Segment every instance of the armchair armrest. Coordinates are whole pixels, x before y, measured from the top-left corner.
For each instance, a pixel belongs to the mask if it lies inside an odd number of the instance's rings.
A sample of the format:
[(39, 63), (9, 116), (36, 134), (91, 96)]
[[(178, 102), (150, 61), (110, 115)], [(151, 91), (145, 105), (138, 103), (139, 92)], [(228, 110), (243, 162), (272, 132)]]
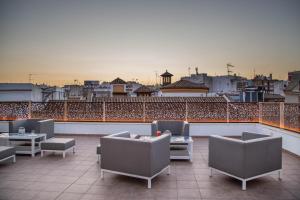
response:
[(244, 158), (245, 152), (245, 146), (243, 141), (236, 139), (228, 138), (220, 136), (214, 135), (213, 135), (209, 137), (209, 167), (211, 167), (231, 174), (240, 177), (244, 177), (244, 168), (245, 162), (244, 163), (245, 156)]
[(151, 135), (154, 136), (155, 136), (157, 131), (158, 131), (158, 122), (157, 121), (153, 121), (151, 124)]
[(245, 177), (247, 178), (259, 175), (273, 171), (282, 169), (282, 138), (280, 137), (263, 137), (265, 138), (260, 138), (246, 141), (245, 144)]
[(155, 140), (151, 142), (151, 175), (153, 175), (157, 173), (170, 164), (170, 137), (172, 137), (168, 134), (164, 134), (155, 138)]
[(247, 132), (243, 132), (242, 134), (242, 138), (241, 139), (245, 141), (247, 140), (261, 138), (265, 137), (269, 137), (269, 135), (254, 133)]
[(36, 129), (37, 129), (36, 131), (40, 133), (46, 133), (47, 135), (47, 139), (54, 137), (54, 120), (52, 119), (47, 119), (49, 120), (44, 120), (38, 121)]
[(186, 121), (184, 121), (183, 128), (183, 136), (189, 137), (187, 136), (191, 135), (189, 134), (189, 130), (190, 124)]
[(150, 166), (150, 151), (151, 146), (150, 142), (142, 141), (133, 139), (117, 137), (108, 137), (110, 136), (101, 138), (101, 168), (108, 170), (116, 171), (124, 173), (135, 174), (137, 175), (150, 177), (151, 173)]

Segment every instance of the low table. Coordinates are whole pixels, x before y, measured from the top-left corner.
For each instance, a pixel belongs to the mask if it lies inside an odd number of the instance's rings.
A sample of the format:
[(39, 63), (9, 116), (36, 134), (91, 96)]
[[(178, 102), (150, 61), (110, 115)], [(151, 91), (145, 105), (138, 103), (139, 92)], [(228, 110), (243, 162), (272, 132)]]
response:
[[(176, 136), (172, 136), (170, 140), (170, 159), (177, 160), (188, 160), (192, 161), (193, 155), (193, 141), (192, 137)], [(156, 136), (142, 136), (138, 138), (141, 140), (145, 140), (146, 141)]]
[(170, 146), (170, 159), (179, 159), (188, 160), (192, 161), (193, 155), (193, 141), (192, 137), (177, 136), (173, 136), (171, 137)]
[[(35, 154), (41, 151), (41, 149), (40, 142), (35, 142), (37, 141), (35, 140), (39, 138), (41, 142), (42, 141), (46, 140), (46, 138), (47, 134), (41, 133), (26, 133), (22, 134), (16, 133), (4, 133), (0, 134), (0, 139), (7, 139), (9, 144), (7, 145), (11, 146), (11, 140), (30, 141), (32, 145), (28, 146), (17, 145), (15, 146), (16, 150), (16, 154), (29, 154), (33, 157), (35, 157)], [(34, 145), (37, 143), (38, 143), (38, 146)]]

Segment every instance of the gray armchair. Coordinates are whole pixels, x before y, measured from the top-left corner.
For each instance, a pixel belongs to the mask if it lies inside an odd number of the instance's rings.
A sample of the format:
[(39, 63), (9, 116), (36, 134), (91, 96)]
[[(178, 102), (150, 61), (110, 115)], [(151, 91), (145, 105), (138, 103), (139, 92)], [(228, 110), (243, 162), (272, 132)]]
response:
[(189, 135), (189, 123), (185, 121), (173, 121), (169, 120), (171, 121), (153, 121), (151, 125), (151, 134), (155, 136), (157, 131), (161, 131), (162, 133), (167, 130), (169, 130), (172, 134), (172, 136), (184, 136), (188, 137)]
[(246, 181), (248, 181), (266, 175), (270, 174), (272, 172), (278, 172), (279, 178), (280, 180), (280, 172), (282, 168), (282, 138), (252, 133), (243, 133), (241, 140), (219, 136), (214, 135), (209, 137), (209, 166), (211, 169), (211, 176), (212, 174), (212, 168), (222, 173), (238, 179), (242, 181), (242, 189), (246, 191)]
[(139, 139), (131, 138), (129, 132), (124, 132), (115, 134), (101, 138), (101, 176), (103, 179), (104, 172), (108, 172), (144, 179), (148, 180), (148, 188), (151, 188), (151, 180), (165, 170), (168, 169), (169, 173), (170, 165), (170, 151), (169, 147), (170, 139), (170, 135), (164, 134), (158, 137), (152, 138), (148, 140), (143, 140)]
[(24, 127), (26, 132), (30, 132), (34, 129), (35, 133), (46, 133), (47, 135), (47, 139), (54, 137), (54, 120), (50, 119), (45, 120), (39, 119), (21, 119), (23, 120), (19, 120), (11, 121), (9, 123), (9, 132), (12, 133), (17, 133), (19, 128), (20, 127)]

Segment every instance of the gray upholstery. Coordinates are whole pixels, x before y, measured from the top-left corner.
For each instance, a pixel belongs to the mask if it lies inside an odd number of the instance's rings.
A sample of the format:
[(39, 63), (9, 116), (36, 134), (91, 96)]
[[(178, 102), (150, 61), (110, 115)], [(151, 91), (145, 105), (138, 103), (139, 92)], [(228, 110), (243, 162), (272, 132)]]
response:
[[(277, 170), (280, 170), (282, 167), (282, 137), (262, 137), (250, 133), (244, 133), (242, 138), (246, 140), (241, 140), (219, 136), (210, 136), (209, 141), (209, 166), (232, 175), (245, 179), (260, 175)], [(257, 139), (248, 139), (256, 136)]]
[(63, 151), (72, 147), (75, 146), (75, 139), (71, 138), (52, 138), (41, 142), (41, 150), (56, 150)]
[(20, 120), (10, 121), (9, 124), (9, 132), (12, 133), (17, 133), (19, 129), (19, 127), (23, 127), (25, 128), (25, 132), (30, 133), (33, 129), (35, 132), (36, 133), (46, 133), (47, 135), (47, 139), (54, 137), (54, 120), (50, 119), (45, 120), (41, 119), (23, 119), (25, 120)]
[(169, 120), (171, 121), (156, 121), (152, 122), (151, 127), (151, 133), (153, 136), (157, 134), (156, 133), (157, 131), (161, 131), (162, 133), (168, 130), (172, 133), (172, 136), (184, 136), (188, 137), (189, 135), (189, 123), (185, 121), (175, 121)]
[(269, 137), (269, 135), (254, 133), (247, 132), (243, 132), (242, 134), (242, 138), (241, 139), (245, 141), (248, 140), (260, 138)]
[(107, 136), (101, 138), (101, 168), (103, 169), (142, 176), (147, 177), (151, 177), (166, 167), (170, 164), (170, 148), (169, 150), (170, 135), (164, 134), (151, 140), (146, 141), (137, 139), (129, 138), (125, 138), (124, 135), (128, 135), (130, 133), (126, 132), (125, 133), (115, 134)]
[(4, 146), (0, 146), (0, 160), (4, 159), (11, 156), (15, 155), (15, 148), (13, 147)]
[(97, 147), (96, 152), (96, 154), (99, 154), (97, 155), (101, 154), (101, 147), (100, 143)]

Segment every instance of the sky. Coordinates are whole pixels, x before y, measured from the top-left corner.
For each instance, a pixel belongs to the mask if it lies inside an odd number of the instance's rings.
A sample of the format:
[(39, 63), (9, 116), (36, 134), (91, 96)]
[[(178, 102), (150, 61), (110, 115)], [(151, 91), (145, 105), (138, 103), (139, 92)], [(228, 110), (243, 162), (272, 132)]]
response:
[(230, 63), (235, 66), (232, 70), (236, 74), (252, 78), (254, 73), (259, 74), (266, 74), (273, 73), (273, 78), (286, 79), (289, 71), (300, 70), (300, 0), (294, 0), (157, 0), (105, 0), (0, 0), (0, 82), (28, 82), (30, 73), (33, 82), (61, 85), (73, 83), (76, 78), (80, 82), (91, 80), (110, 81), (117, 77), (121, 78), (127, 81), (136, 80), (145, 84), (155, 83), (157, 74), (163, 73), (166, 69), (174, 75), (174, 80), (178, 80), (182, 76), (186, 76), (190, 73), (195, 73), (195, 67), (199, 68), (199, 73), (207, 73), (211, 75), (223, 75), (227, 73), (226, 64)]

